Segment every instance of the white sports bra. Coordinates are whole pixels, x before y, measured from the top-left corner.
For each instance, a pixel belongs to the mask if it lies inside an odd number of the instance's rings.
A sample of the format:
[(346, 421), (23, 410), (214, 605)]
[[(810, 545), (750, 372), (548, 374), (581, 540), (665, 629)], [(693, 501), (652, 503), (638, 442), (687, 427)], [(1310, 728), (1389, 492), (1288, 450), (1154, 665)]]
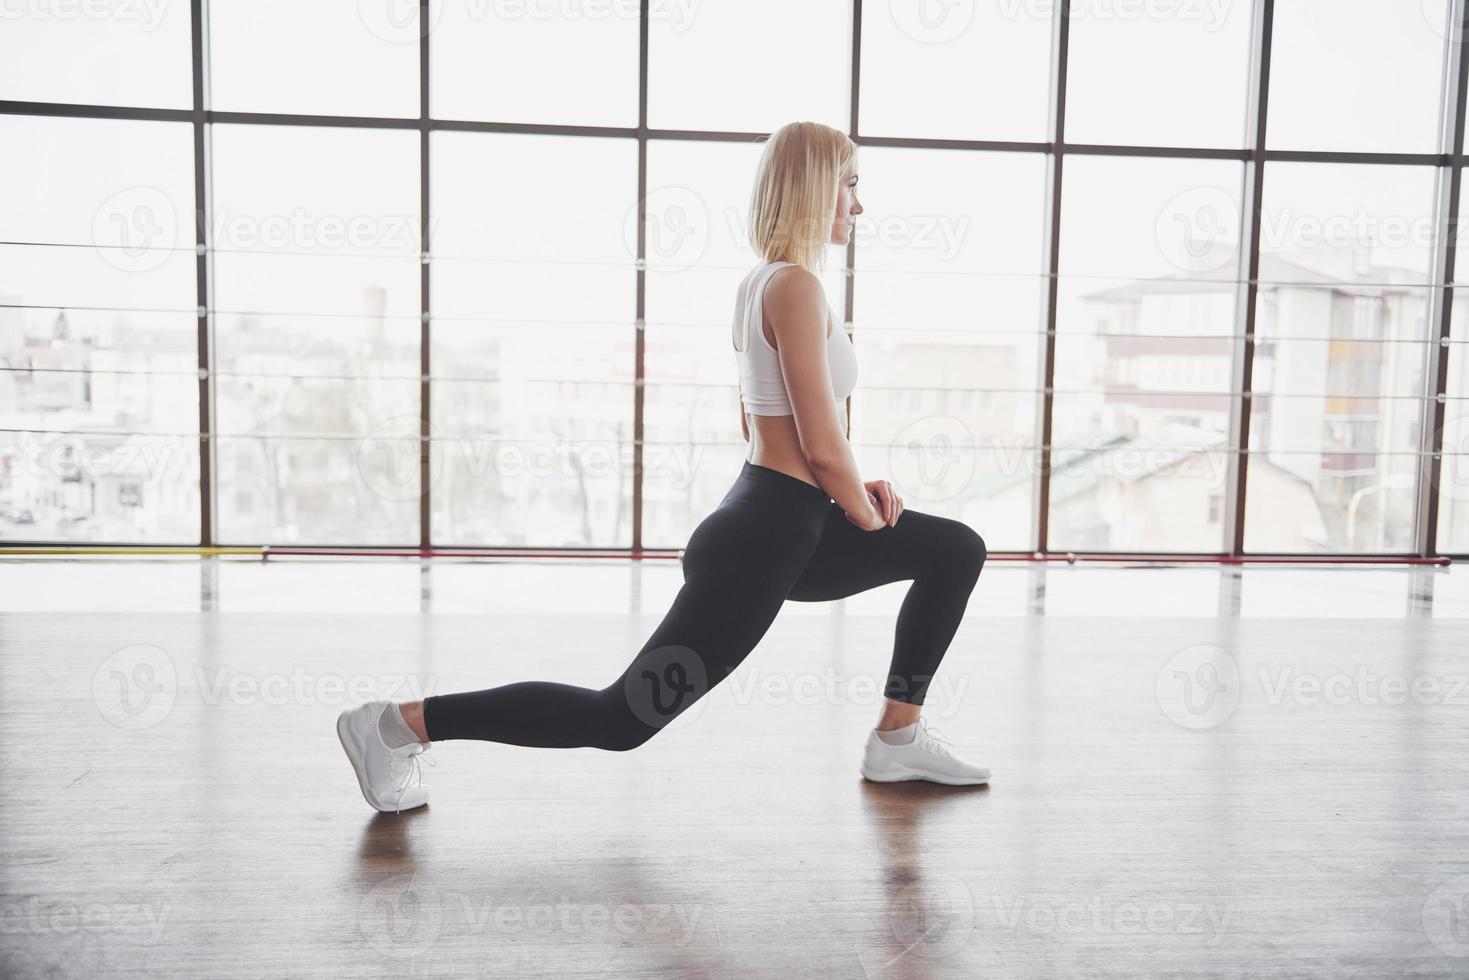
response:
[[(794, 414), (787, 392), (777, 352), (765, 337), (763, 327), (763, 290), (775, 271), (794, 262), (776, 261), (757, 266), (742, 280), (738, 292), (732, 330), (732, 337), (739, 373), (739, 390), (745, 409), (752, 414), (770, 416)], [(850, 339), (828, 304), (827, 358), (834, 399), (838, 404), (839, 415), (845, 412), (844, 400), (854, 390), (857, 378), (857, 359)]]

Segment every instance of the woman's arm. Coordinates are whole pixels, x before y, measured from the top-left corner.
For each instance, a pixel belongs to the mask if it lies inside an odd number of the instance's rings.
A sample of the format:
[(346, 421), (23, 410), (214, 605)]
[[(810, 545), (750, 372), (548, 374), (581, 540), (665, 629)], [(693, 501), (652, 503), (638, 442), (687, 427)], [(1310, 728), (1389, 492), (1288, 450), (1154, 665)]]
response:
[(739, 399), (740, 405), (740, 418), (742, 433), (745, 441), (750, 442), (750, 436), (745, 408), (743, 404), (742, 395)]
[(794, 416), (801, 449), (818, 484), (861, 526), (868, 526), (880, 520), (860, 476), (832, 390), (827, 360), (829, 312), (820, 282), (809, 270), (793, 265), (774, 274), (766, 288), (767, 311), (777, 342), (777, 352)]

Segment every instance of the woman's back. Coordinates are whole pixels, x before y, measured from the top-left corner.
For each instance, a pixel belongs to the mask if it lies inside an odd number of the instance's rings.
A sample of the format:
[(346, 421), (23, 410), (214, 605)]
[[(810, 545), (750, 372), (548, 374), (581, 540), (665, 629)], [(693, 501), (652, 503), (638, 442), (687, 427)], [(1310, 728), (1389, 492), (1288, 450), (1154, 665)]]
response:
[[(818, 485), (803, 451), (786, 380), (781, 367), (778, 338), (769, 322), (772, 305), (768, 298), (772, 292), (779, 298), (792, 284), (791, 277), (801, 276), (800, 267), (788, 261), (763, 262), (744, 277), (738, 290), (732, 336), (739, 373), (739, 387), (752, 447), (747, 461), (784, 472), (813, 485)], [(827, 303), (826, 358), (830, 388), (826, 393), (834, 402), (837, 417), (844, 433), (846, 410), (845, 400), (855, 387), (857, 372), (855, 352), (848, 336)]]

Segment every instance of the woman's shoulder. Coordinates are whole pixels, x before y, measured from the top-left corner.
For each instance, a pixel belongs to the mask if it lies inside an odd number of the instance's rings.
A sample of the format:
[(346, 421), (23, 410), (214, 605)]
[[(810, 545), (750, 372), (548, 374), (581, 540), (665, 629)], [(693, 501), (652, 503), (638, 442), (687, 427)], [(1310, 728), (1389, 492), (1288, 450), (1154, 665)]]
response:
[(818, 325), (823, 335), (830, 337), (833, 316), (820, 279), (809, 270), (799, 265), (790, 263), (772, 273), (765, 289), (765, 310), (776, 323), (799, 322), (809, 320)]
[(766, 286), (766, 294), (772, 301), (784, 304), (799, 305), (819, 299), (824, 305), (825, 301), (824, 289), (819, 278), (809, 270), (795, 263), (784, 263), (769, 275)]

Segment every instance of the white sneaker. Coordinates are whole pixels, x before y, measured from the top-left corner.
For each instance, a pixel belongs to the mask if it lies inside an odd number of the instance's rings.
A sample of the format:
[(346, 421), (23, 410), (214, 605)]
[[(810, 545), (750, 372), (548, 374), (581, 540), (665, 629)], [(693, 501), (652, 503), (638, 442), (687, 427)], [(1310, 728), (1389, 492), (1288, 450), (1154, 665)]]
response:
[(860, 769), (864, 778), (874, 782), (893, 782), (909, 780), (926, 780), (949, 785), (971, 785), (988, 783), (990, 770), (959, 758), (950, 750), (950, 744), (934, 729), (929, 727), (926, 719), (920, 717), (918, 729), (912, 741), (905, 745), (890, 745), (882, 740), (874, 729), (869, 733)]
[(396, 749), (389, 748), (379, 733), (378, 724), (381, 713), (392, 703), (380, 701), (345, 710), (339, 716), (336, 726), (340, 741), (356, 773), (360, 788), (366, 801), (377, 810), (399, 812), (421, 806), (428, 801), (428, 789), (422, 785), (422, 774), (419, 768), (420, 757), (431, 765), (436, 763), (425, 753), (429, 747), (426, 743), (414, 742)]

